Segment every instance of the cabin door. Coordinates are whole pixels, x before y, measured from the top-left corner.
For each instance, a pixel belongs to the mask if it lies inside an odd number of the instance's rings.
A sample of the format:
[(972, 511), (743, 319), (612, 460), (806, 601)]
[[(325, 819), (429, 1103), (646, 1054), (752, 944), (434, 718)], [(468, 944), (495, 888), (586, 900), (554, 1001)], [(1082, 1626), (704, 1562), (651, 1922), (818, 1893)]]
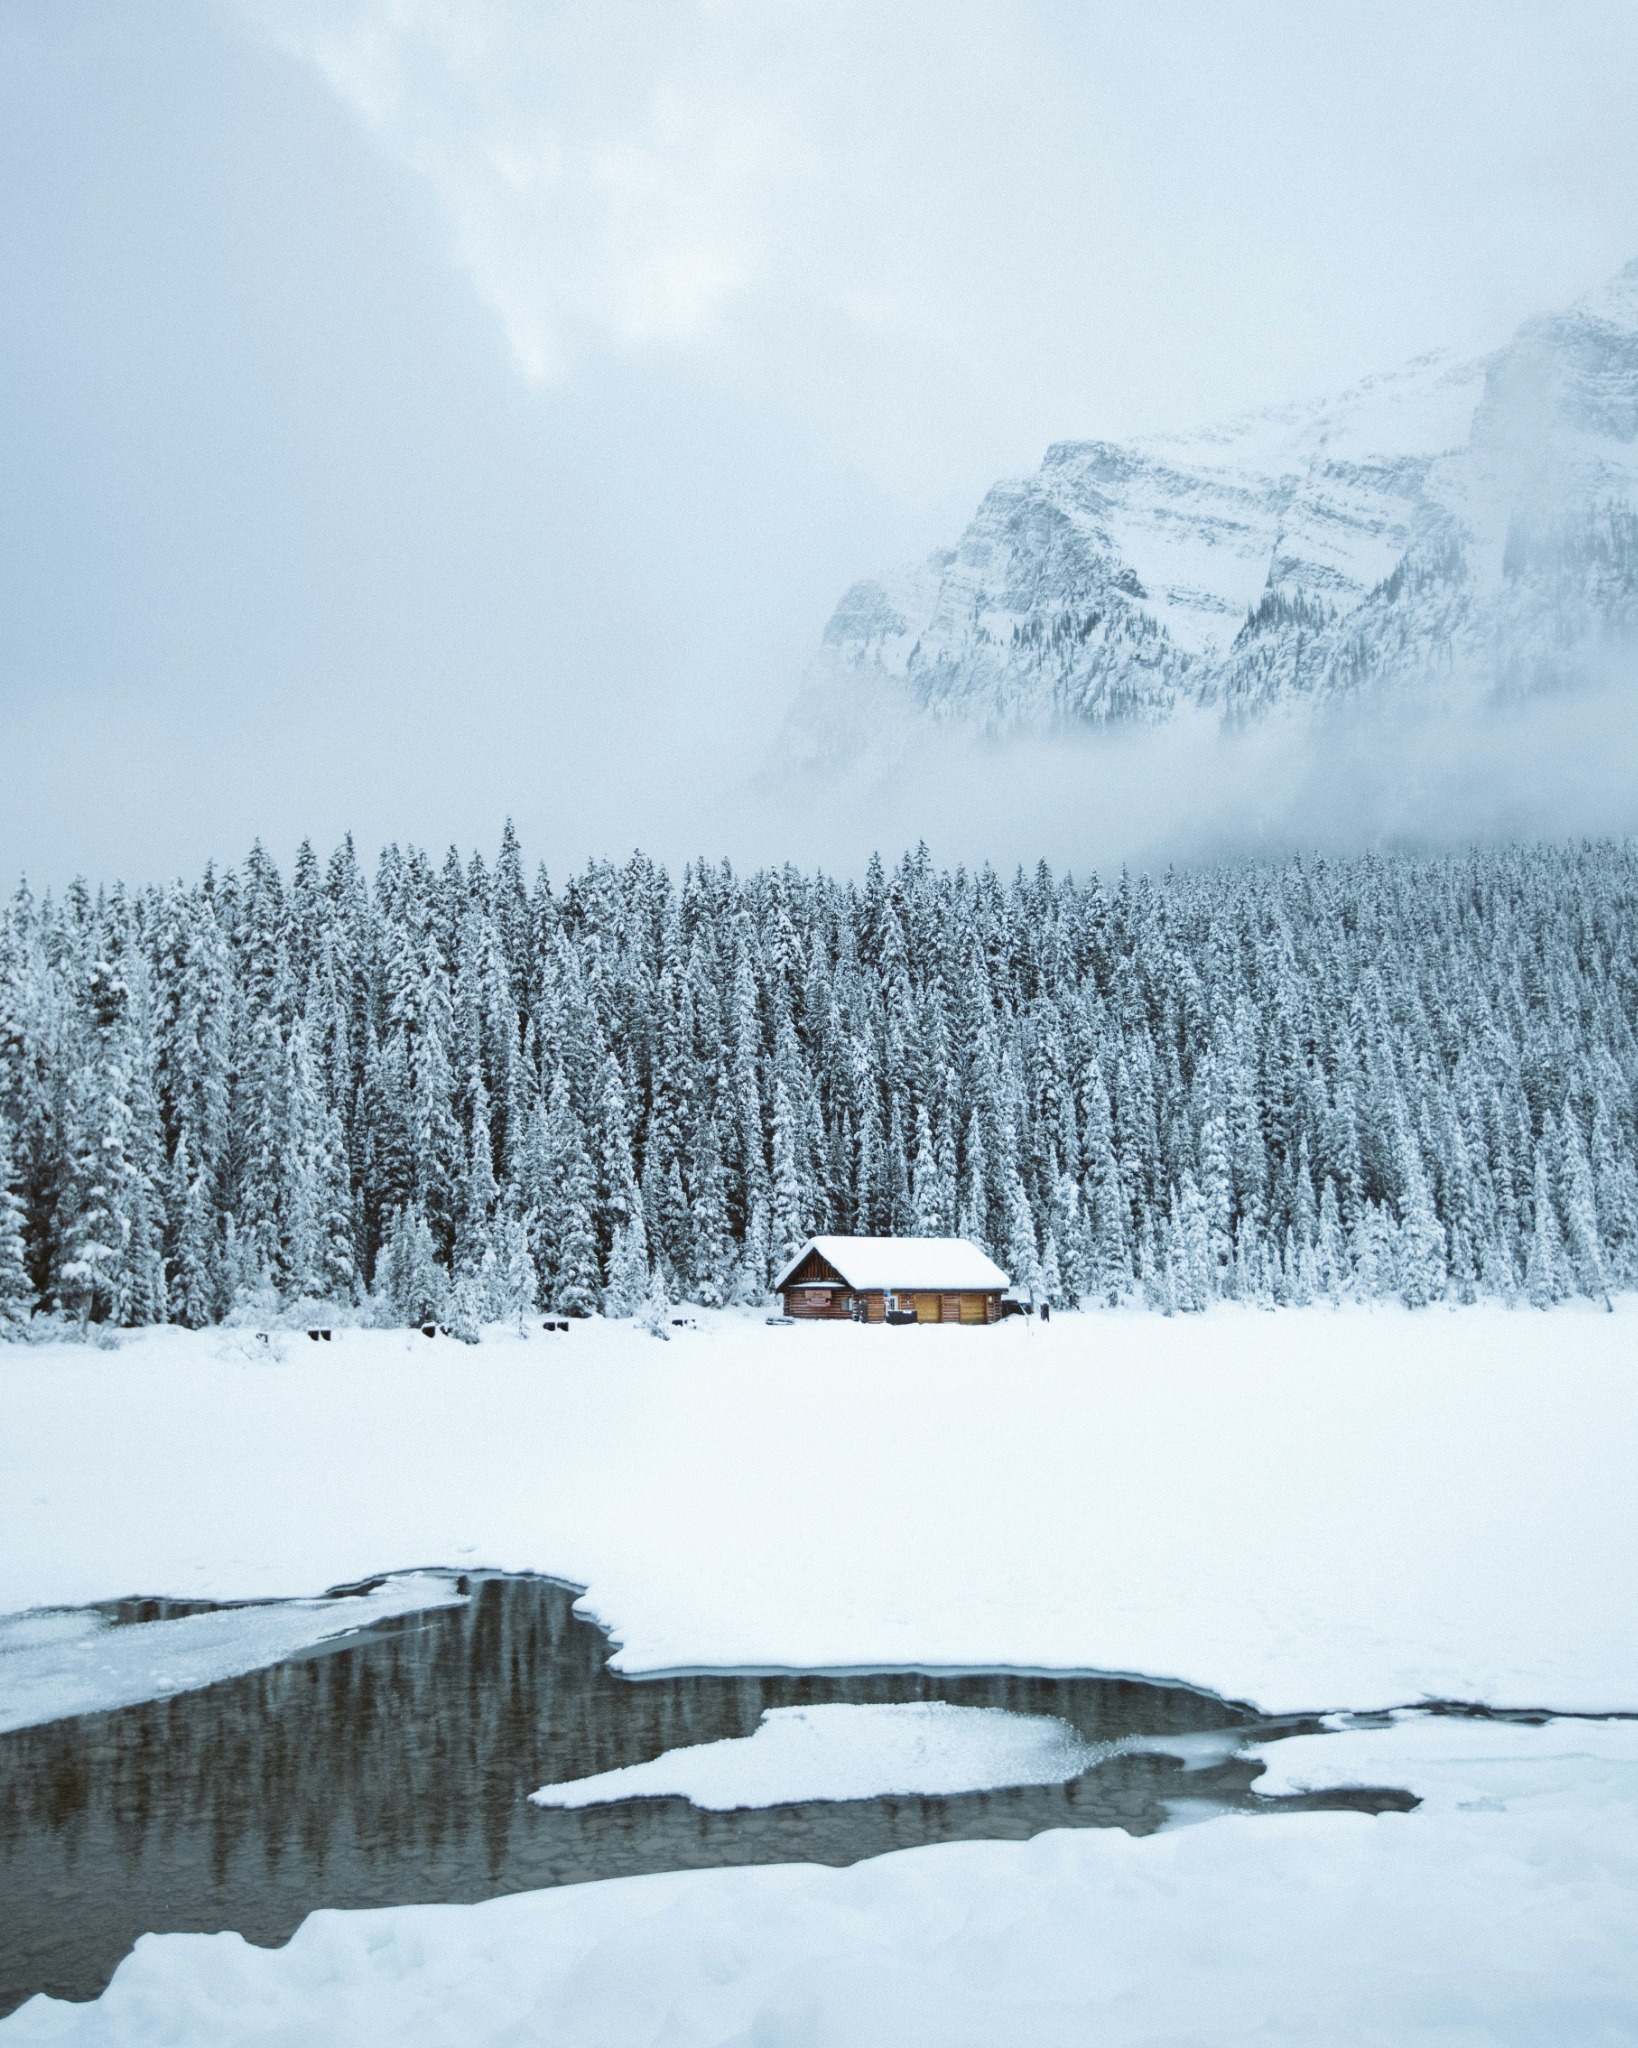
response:
[(916, 1319), (918, 1323), (936, 1323), (940, 1321), (940, 1297), (935, 1293), (916, 1293), (913, 1298)]

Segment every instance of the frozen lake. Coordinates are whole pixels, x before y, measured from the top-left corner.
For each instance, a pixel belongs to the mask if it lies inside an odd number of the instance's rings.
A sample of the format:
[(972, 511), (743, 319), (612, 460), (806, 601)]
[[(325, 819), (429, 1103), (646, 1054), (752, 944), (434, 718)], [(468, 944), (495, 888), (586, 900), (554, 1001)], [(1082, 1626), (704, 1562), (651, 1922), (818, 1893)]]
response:
[[(1343, 1790), (1266, 1801), (1255, 1794), (1258, 1761), (1210, 1756), (1212, 1735), (1296, 1733), (1317, 1723), (1274, 1722), (1208, 1693), (1123, 1679), (984, 1673), (715, 1674), (629, 1679), (608, 1670), (608, 1637), (572, 1613), (573, 1592), (543, 1577), (478, 1575), (465, 1603), (387, 1619), (262, 1669), (158, 1700), (16, 1730), (0, 1739), (0, 2013), (40, 1990), (80, 2000), (96, 1996), (142, 1932), (237, 1930), (261, 1945), (284, 1942), (313, 1908), (451, 1902), (638, 1873), (767, 1862), (849, 1863), (891, 1850), (960, 1839), (1022, 1839), (1053, 1827), (1115, 1827), (1140, 1836), (1160, 1828), (1178, 1797), (1231, 1809), (1409, 1806), (1406, 1795)], [(1108, 1756), (1069, 1782), (929, 1797), (896, 1795), (708, 1812), (680, 1797), (635, 1798), (573, 1808), (532, 1806), (531, 1791), (645, 1762), (670, 1750), (753, 1735), (767, 1709), (918, 1701), (1059, 1718), (1091, 1744), (1194, 1737), (1192, 1762), (1139, 1748)], [(116, 1618), (137, 1629), (176, 1613), (176, 1604), (129, 1603)]]

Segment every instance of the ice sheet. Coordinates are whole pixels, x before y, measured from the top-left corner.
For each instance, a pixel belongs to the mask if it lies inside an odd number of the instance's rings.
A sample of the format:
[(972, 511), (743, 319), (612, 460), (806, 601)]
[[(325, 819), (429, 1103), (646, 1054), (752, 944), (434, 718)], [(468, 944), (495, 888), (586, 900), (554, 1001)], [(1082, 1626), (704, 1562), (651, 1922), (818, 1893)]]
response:
[(0, 1619), (0, 1733), (80, 1714), (103, 1711), (198, 1688), (272, 1664), (331, 1639), (389, 1617), (458, 1603), (464, 1598), (448, 1575), (422, 1572), (397, 1575), (362, 1594), (230, 1608), (162, 1620), (114, 1625), (105, 1615), (86, 1610), (35, 1611)]
[(933, 1702), (888, 1704), (832, 1704), (767, 1710), (752, 1736), (676, 1748), (644, 1763), (541, 1788), (530, 1796), (541, 1806), (578, 1807), (633, 1798), (681, 1796), (700, 1808), (715, 1810), (866, 1798), (889, 1794), (941, 1796), (1001, 1787), (1067, 1782), (1112, 1753), (1109, 1745), (1092, 1745), (1063, 1719)]

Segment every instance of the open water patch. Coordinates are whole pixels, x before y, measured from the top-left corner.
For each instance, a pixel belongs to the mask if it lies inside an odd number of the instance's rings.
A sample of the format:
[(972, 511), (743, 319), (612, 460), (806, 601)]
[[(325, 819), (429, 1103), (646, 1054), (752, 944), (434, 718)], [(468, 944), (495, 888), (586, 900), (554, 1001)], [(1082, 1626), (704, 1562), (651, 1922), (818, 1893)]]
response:
[[(236, 1930), (261, 1945), (282, 1944), (313, 1909), (480, 1900), (497, 1894), (647, 1872), (776, 1861), (846, 1862), (920, 1844), (978, 1838), (1023, 1839), (1054, 1826), (1113, 1826), (1151, 1834), (1186, 1800), (1226, 1809), (1413, 1806), (1408, 1793), (1352, 1787), (1267, 1801), (1254, 1791), (1262, 1763), (1230, 1752), (1239, 1743), (1322, 1730), (1319, 1720), (1272, 1720), (1211, 1694), (1127, 1678), (994, 1672), (701, 1673), (632, 1679), (609, 1671), (607, 1635), (573, 1613), (574, 1591), (540, 1577), (483, 1574), (447, 1579), (449, 1606), (393, 1614), (214, 1684), (0, 1734), (0, 2014), (36, 1992), (92, 1999), (143, 1932)], [(601, 1777), (691, 1746), (753, 1738), (771, 1710), (918, 1702), (1056, 1719), (1097, 1759), (1068, 1780), (939, 1795), (897, 1794), (709, 1810), (681, 1796), (635, 1797), (565, 1808), (530, 1804), (536, 1788)], [(101, 1613), (133, 1633), (188, 1618), (173, 1605), (132, 1603)]]

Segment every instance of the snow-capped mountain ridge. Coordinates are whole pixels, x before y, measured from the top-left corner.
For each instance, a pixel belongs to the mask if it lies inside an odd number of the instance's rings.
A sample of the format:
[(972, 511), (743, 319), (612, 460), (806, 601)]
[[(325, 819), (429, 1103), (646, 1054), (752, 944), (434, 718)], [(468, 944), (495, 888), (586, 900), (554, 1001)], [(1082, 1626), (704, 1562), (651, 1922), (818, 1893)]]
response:
[(1125, 720), (1161, 721), (1188, 705), (1212, 705), (1238, 719), (1295, 697), (1328, 698), (1371, 684), (1436, 689), (1457, 673), (1509, 691), (1562, 683), (1593, 671), (1638, 623), (1638, 262), (1563, 312), (1528, 321), (1502, 350), (1468, 362), (1432, 354), (1322, 401), (1278, 407), (1188, 434), (1053, 444), (1034, 475), (995, 484), (956, 545), (905, 571), (853, 585), (835, 609), (796, 721), (865, 727), (891, 708), (996, 733)]

